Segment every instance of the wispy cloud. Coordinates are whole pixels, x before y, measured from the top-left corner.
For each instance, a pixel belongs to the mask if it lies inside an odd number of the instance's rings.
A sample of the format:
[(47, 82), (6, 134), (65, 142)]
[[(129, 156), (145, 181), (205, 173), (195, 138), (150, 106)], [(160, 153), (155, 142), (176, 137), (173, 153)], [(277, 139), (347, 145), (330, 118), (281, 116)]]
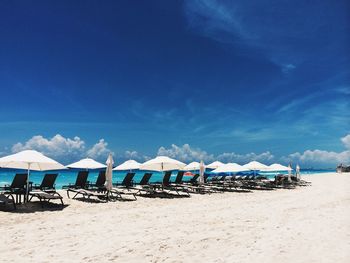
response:
[[(325, 37), (322, 43), (318, 42), (320, 30), (334, 14), (334, 7), (330, 2), (318, 3), (317, 8), (319, 16), (310, 18), (310, 13), (315, 12), (315, 5), (304, 2), (289, 4), (283, 1), (263, 2), (265, 1), (227, 1), (205, 0), (190, 0), (185, 2), (185, 11), (189, 26), (193, 30), (216, 41), (238, 45), (242, 47), (255, 49), (264, 53), (266, 57), (281, 67), (282, 72), (287, 73), (295, 69), (298, 65), (311, 58), (315, 60), (324, 59), (318, 56), (318, 49), (310, 50), (299, 43), (304, 43), (308, 44), (313, 43), (319, 47), (321, 46), (325, 48), (332, 46), (334, 50), (334, 41)], [(338, 27), (337, 31), (345, 32), (346, 27)], [(338, 15), (346, 16), (346, 13), (338, 13)]]
[(282, 66), (282, 72), (287, 74), (288, 73), (292, 71), (296, 68), (296, 66), (292, 64), (285, 64), (283, 65)]
[(192, 0), (188, 1), (185, 1), (185, 11), (188, 23), (191, 29), (198, 30), (201, 34), (222, 42), (240, 42), (253, 37), (242, 24), (242, 17), (235, 11), (235, 7), (232, 8), (225, 3), (214, 0)]

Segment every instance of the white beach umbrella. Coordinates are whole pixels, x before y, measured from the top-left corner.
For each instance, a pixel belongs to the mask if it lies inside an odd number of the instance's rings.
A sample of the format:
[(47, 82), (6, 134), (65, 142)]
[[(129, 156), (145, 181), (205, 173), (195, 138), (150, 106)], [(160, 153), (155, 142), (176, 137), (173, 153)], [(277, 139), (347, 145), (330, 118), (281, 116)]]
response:
[(69, 168), (86, 169), (86, 170), (91, 169), (99, 169), (106, 168), (107, 166), (94, 160), (90, 158), (86, 158), (76, 162), (68, 165), (65, 167)]
[(204, 184), (205, 183), (204, 176), (205, 170), (205, 166), (203, 161), (200, 162), (199, 172), (200, 170), (199, 176), (200, 174), (199, 178), (199, 182), (200, 184)]
[(105, 186), (108, 191), (111, 191), (113, 187), (112, 180), (112, 173), (114, 161), (113, 160), (112, 154), (109, 154), (109, 155), (106, 162), (107, 166), (106, 172), (105, 173), (106, 179)]
[(140, 169), (143, 170), (149, 170), (163, 172), (163, 171), (178, 170), (183, 170), (183, 169), (186, 165), (186, 164), (166, 156), (159, 156), (146, 162), (140, 165)]
[(242, 166), (250, 170), (254, 171), (254, 176), (257, 170), (258, 171), (264, 171), (268, 170), (268, 166), (256, 161), (251, 161), (253, 162), (250, 162)]
[(291, 171), (294, 169), (291, 168), (291, 164), (289, 164), (288, 167), (289, 168), (288, 171), (288, 181), (291, 182)]
[(255, 161), (253, 161), (248, 163), (244, 165), (243, 166), (243, 167), (253, 171), (266, 170), (268, 170), (268, 166), (259, 162)]
[(288, 166), (284, 166), (280, 164), (275, 163), (273, 164), (272, 164), (269, 166), (268, 167), (266, 170), (267, 171), (289, 171), (291, 168), (292, 170), (292, 168)]
[(249, 171), (250, 169), (244, 167), (236, 163), (229, 163), (225, 164), (212, 171), (214, 173), (231, 173), (240, 172)]
[(34, 150), (26, 150), (17, 153), (0, 158), (0, 167), (5, 168), (26, 169), (28, 174), (27, 181), (27, 198), (28, 200), (29, 188), (29, 180), (30, 170), (43, 171), (48, 170), (52, 170), (65, 169), (65, 166), (50, 158), (45, 156), (41, 153)]
[(200, 163), (198, 162), (191, 162), (191, 163), (187, 165), (182, 169), (186, 171), (200, 170)]
[(296, 175), (298, 180), (302, 179), (301, 178), (300, 173), (300, 167), (297, 163), (296, 170)]
[(206, 166), (206, 168), (211, 169), (215, 169), (223, 165), (223, 163), (219, 161), (215, 161), (210, 164)]
[(127, 170), (135, 170), (139, 169), (141, 164), (134, 160), (128, 160), (114, 168), (113, 170), (122, 170), (120, 171)]

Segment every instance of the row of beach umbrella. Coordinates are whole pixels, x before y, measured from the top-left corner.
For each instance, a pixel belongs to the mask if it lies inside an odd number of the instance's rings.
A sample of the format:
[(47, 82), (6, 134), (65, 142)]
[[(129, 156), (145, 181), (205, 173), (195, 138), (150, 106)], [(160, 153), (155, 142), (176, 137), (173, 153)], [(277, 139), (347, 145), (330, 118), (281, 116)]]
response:
[[(192, 162), (187, 165), (183, 163), (165, 156), (159, 156), (155, 158), (142, 164), (134, 160), (128, 160), (114, 168), (113, 170), (117, 171), (136, 170), (146, 170), (161, 171), (159, 172), (170, 170), (200, 171), (201, 165), (204, 166), (204, 163), (196, 162)], [(276, 163), (269, 166), (263, 164), (256, 161), (253, 161), (249, 163), (244, 165), (240, 165), (236, 163), (229, 163), (225, 164), (216, 160), (215, 162), (205, 166), (206, 169), (211, 169), (215, 173), (230, 173), (252, 171), (264, 171), (268, 172), (279, 171), (292, 171), (293, 169), (289, 166), (285, 166)], [(90, 158), (86, 158), (74, 163), (70, 164), (66, 166), (67, 168), (88, 169), (102, 169), (107, 167), (107, 165), (97, 162)]]
[[(203, 176), (206, 168), (210, 169), (215, 173), (232, 173), (250, 171), (288, 171), (290, 175), (292, 168), (278, 164), (274, 164), (269, 166), (263, 164), (256, 161), (251, 162), (242, 166), (235, 163), (224, 164), (218, 161), (216, 161), (206, 166), (205, 166), (203, 162), (193, 162), (187, 165), (184, 163), (166, 156), (157, 156), (156, 158), (149, 160), (142, 164), (133, 160), (129, 160), (114, 168), (113, 169), (114, 162), (111, 154), (109, 155), (105, 165), (98, 162), (90, 158), (83, 159), (77, 162), (65, 166), (54, 160), (34, 150), (27, 150), (0, 158), (0, 167), (3, 168), (26, 169), (28, 172), (28, 182), (29, 184), (29, 175), (31, 170), (41, 171), (52, 170), (59, 170), (68, 168), (89, 169), (97, 169), (106, 168), (106, 185), (107, 189), (112, 189), (112, 170), (149, 170), (161, 172), (172, 170), (184, 170), (191, 171), (196, 170), (200, 171), (200, 182), (204, 182), (204, 178)], [(27, 189), (29, 189), (28, 184)]]

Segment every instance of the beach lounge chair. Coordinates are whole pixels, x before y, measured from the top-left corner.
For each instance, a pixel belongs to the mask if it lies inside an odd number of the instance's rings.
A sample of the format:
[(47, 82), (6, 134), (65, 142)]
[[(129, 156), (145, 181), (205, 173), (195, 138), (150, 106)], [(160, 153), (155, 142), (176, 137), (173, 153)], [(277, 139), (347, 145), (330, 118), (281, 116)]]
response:
[(75, 184), (70, 184), (62, 187), (63, 189), (67, 189), (67, 195), (69, 199), (70, 197), (69, 193), (71, 192), (76, 194), (73, 196), (73, 200), (76, 197), (79, 192), (78, 190), (83, 189), (85, 189), (87, 186), (88, 171), (79, 171), (77, 175), (76, 181)]
[(178, 186), (185, 187), (186, 189), (189, 193), (198, 194), (209, 194), (215, 192), (209, 188), (211, 187), (208, 187), (204, 185), (200, 185), (198, 182), (199, 174), (194, 175), (189, 181), (183, 181), (183, 177), (184, 173), (185, 172), (179, 171), (175, 180), (174, 184)]
[(55, 186), (55, 182), (58, 175), (59, 174), (45, 174), (41, 184), (39, 185), (34, 185), (32, 190), (29, 193), (30, 198), (29, 201), (31, 201), (33, 197), (38, 198), (42, 207), (43, 207), (45, 202), (49, 202), (53, 200), (59, 200), (63, 208), (64, 204), (63, 201), (63, 197), (56, 191)]
[(86, 188), (91, 189), (89, 190), (105, 191), (105, 182), (106, 180), (105, 171), (100, 171), (97, 178), (95, 183), (92, 184), (92, 183), (87, 182), (87, 184)]
[(22, 201), (22, 195), (23, 197), (24, 202), (25, 200), (27, 191), (26, 188), (28, 175), (26, 174), (16, 174), (11, 184), (9, 185), (5, 185), (2, 189), (4, 190), (4, 194), (6, 195), (10, 195), (15, 196), (15, 202), (16, 204), (20, 204)]
[(45, 174), (43, 179), (40, 185), (33, 185), (32, 189), (38, 189), (40, 190), (49, 192), (50, 191), (56, 191), (55, 186), (55, 182), (57, 178), (58, 174), (54, 173), (56, 174)]
[(129, 174), (128, 172), (121, 183), (118, 183), (114, 184), (114, 186), (119, 187), (130, 188), (134, 185), (133, 180), (133, 179), (135, 175), (135, 173), (131, 172), (129, 172)]
[(130, 201), (134, 200), (138, 200), (137, 199), (136, 195), (137, 193), (133, 186), (134, 185), (133, 180), (135, 173), (127, 173), (127, 175), (126, 175), (121, 183), (114, 184), (111, 192), (112, 194), (112, 196), (116, 196), (118, 200), (124, 200), (122, 201), (131, 200), (127, 198), (123, 198), (123, 195), (131, 196), (134, 198)]
[[(189, 192), (187, 188), (181, 185), (173, 184), (170, 181), (171, 176), (172, 172), (171, 171), (167, 171), (164, 176), (163, 179), (161, 187), (162, 191), (168, 191), (165, 193), (169, 194), (173, 194), (171, 193), (174, 192), (178, 195), (176, 196), (184, 197), (188, 197), (190, 196)], [(182, 194), (183, 193), (185, 194)]]
[(0, 193), (0, 205), (6, 207), (9, 205), (13, 206), (14, 211), (16, 208), (16, 203), (14, 198), (12, 194), (6, 194)]
[[(68, 194), (70, 190), (70, 192), (74, 192), (75, 194), (72, 199), (74, 199), (80, 196), (84, 199), (91, 201), (91, 198), (94, 197), (104, 201), (113, 200), (136, 200), (136, 197), (134, 193), (126, 193), (122, 192), (117, 189), (113, 188), (111, 191), (107, 191), (105, 184), (106, 180), (105, 171), (100, 171), (97, 178), (95, 183), (91, 183), (87, 182), (85, 186), (86, 187), (82, 187), (78, 188), (76, 187), (72, 189), (68, 188), (67, 192), (68, 198), (69, 196)], [(124, 195), (133, 196), (133, 199), (125, 198), (123, 197)], [(85, 180), (85, 178), (82, 179)]]
[(133, 187), (131, 188), (137, 191), (136, 194), (139, 195), (143, 194), (144, 193), (148, 196), (153, 196), (158, 193), (157, 192), (149, 182), (150, 179), (152, 175), (152, 173), (150, 173), (146, 172), (143, 176), (139, 183), (137, 184)]
[[(87, 171), (79, 171), (77, 175), (76, 181), (75, 184), (70, 184), (62, 188), (67, 189), (67, 195), (69, 199), (70, 197), (69, 193), (74, 193), (74, 195), (71, 199), (75, 199), (80, 196), (84, 199), (91, 200), (91, 197), (95, 197), (99, 199), (99, 200), (108, 201), (107, 198), (107, 193), (102, 189), (96, 189), (90, 188), (89, 190), (89, 185), (88, 180), (87, 182), (89, 172)], [(101, 187), (101, 182), (103, 179), (104, 174), (101, 172), (98, 177), (95, 185), (100, 185)], [(104, 179), (105, 181), (105, 176)]]
[(77, 199), (79, 196), (89, 201), (93, 200), (90, 198), (94, 197), (101, 201), (107, 202), (109, 200), (109, 196), (107, 192), (103, 192), (86, 189), (84, 189), (80, 188), (82, 189), (77, 189), (74, 191), (75, 195), (71, 198), (73, 199)]
[(48, 203), (53, 200), (57, 200), (61, 202), (62, 207), (64, 207), (63, 198), (59, 193), (55, 192), (47, 192), (40, 190), (32, 190), (34, 191), (30, 191), (29, 194), (30, 198), (29, 201), (31, 201), (33, 197), (39, 199), (41, 206), (44, 207), (44, 203)]
[[(88, 184), (88, 190), (96, 191), (100, 193), (105, 193), (109, 196), (108, 197), (109, 200), (114, 199), (125, 201), (130, 201), (137, 200), (136, 195), (135, 193), (128, 191), (130, 192), (121, 191), (121, 189), (114, 187), (107, 194), (107, 190), (105, 184), (106, 180), (105, 171), (100, 171), (97, 179), (95, 183), (93, 184)], [(130, 184), (129, 180), (133, 180), (132, 179), (135, 174), (136, 173), (129, 173), (123, 181), (122, 184), (128, 185)], [(89, 197), (93, 197), (94, 192), (89, 192)], [(132, 196), (132, 199), (123, 197), (126, 196)], [(83, 191), (86, 195), (86, 190), (80, 190)], [(97, 195), (98, 198), (101, 198), (101, 196)]]
[(275, 190), (276, 188), (272, 182), (270, 180), (266, 179), (258, 179), (259, 176), (253, 175), (247, 175), (246, 177), (241, 180), (242, 184), (241, 188), (243, 189), (256, 190), (263, 190), (268, 191)]

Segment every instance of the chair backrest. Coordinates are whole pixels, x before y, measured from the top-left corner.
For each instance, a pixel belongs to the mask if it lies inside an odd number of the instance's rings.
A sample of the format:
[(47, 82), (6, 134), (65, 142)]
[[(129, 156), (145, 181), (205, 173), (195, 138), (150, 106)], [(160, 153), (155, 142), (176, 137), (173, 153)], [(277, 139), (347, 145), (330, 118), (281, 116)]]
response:
[(219, 181), (225, 181), (225, 180), (227, 177), (227, 175), (223, 175), (220, 179), (219, 177)]
[(204, 176), (204, 182), (207, 183), (209, 175), (210, 174), (204, 174), (203, 178)]
[(135, 175), (135, 173), (130, 172), (128, 173), (127, 173), (121, 184), (121, 185), (126, 187), (130, 187), (134, 184), (133, 183), (132, 181)]
[(183, 179), (184, 173), (184, 171), (178, 171), (175, 181), (176, 184), (181, 184)]
[(190, 182), (192, 183), (196, 183), (198, 178), (199, 178), (200, 175), (199, 174), (195, 174), (191, 179)]
[(141, 180), (139, 184), (142, 185), (147, 185), (152, 175), (152, 173), (145, 173)]
[(100, 171), (98, 177), (97, 177), (95, 185), (98, 187), (104, 187), (105, 181), (106, 183), (106, 177), (104, 169), (103, 171)]
[(11, 184), (10, 188), (20, 188), (24, 189), (26, 186), (27, 182), (28, 174), (16, 174)]
[(87, 183), (87, 180), (89, 172), (87, 171), (79, 171), (76, 179), (75, 187), (80, 188), (85, 188)]
[(167, 171), (164, 175), (163, 180), (163, 184), (164, 186), (168, 186), (170, 183), (170, 178), (172, 173), (171, 171)]
[(54, 189), (54, 185), (57, 177), (58, 176), (57, 172), (56, 174), (45, 174), (41, 184), (40, 187), (40, 189)]

